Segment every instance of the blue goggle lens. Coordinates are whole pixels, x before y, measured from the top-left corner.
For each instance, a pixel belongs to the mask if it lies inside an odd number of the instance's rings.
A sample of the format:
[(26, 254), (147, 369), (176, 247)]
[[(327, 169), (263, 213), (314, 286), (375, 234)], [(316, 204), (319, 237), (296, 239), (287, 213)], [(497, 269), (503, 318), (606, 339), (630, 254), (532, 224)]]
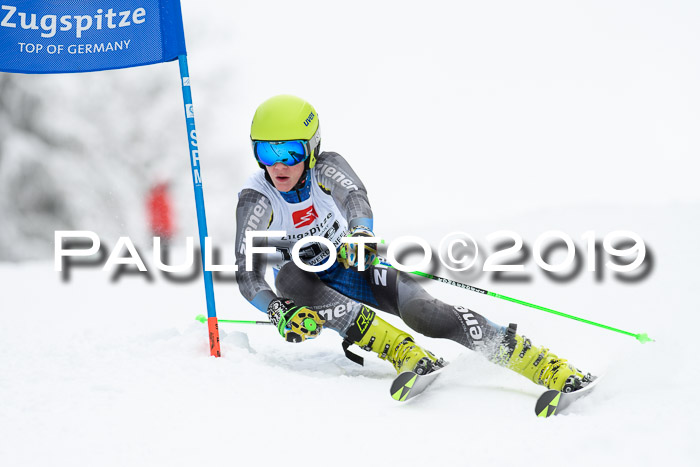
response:
[(279, 142), (257, 141), (254, 144), (254, 152), (258, 161), (267, 166), (271, 166), (279, 162), (289, 166), (292, 166), (306, 159), (306, 143), (302, 140), (295, 140), (293, 141), (283, 141)]

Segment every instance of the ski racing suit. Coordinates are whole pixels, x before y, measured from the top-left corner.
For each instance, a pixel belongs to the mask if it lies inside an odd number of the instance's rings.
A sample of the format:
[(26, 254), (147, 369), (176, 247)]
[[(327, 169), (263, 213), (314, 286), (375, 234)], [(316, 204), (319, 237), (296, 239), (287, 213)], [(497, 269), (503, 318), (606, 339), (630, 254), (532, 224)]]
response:
[[(354, 226), (372, 227), (373, 216), (365, 187), (345, 159), (335, 152), (321, 152), (314, 167), (303, 174), (296, 188), (289, 192), (279, 192), (266, 175), (266, 170), (259, 171), (248, 180), (239, 194), (237, 213), (236, 249), (237, 281), (242, 295), (261, 311), (266, 312), (269, 303), (276, 298), (288, 298), (319, 313), (326, 321), (324, 327), (336, 330), (344, 339), (349, 328), (364, 305), (398, 316), (412, 329), (428, 337), (450, 339), (468, 348), (482, 352), (489, 358), (506, 334), (506, 328), (495, 324), (475, 312), (459, 306), (448, 305), (428, 294), (419, 283), (407, 274), (380, 264), (369, 266), (364, 272), (335, 263), (327, 270), (316, 273), (302, 270), (291, 261), (291, 250), (297, 240), (310, 235), (323, 236), (335, 245), (336, 251), (330, 251), (321, 244), (311, 243), (300, 249), (300, 258), (307, 265), (321, 265), (341, 247), (341, 240)], [(254, 246), (275, 246), (277, 255), (254, 254), (252, 270), (246, 271), (246, 230), (284, 230), (287, 235), (281, 238), (257, 238)], [(273, 263), (276, 293), (264, 279), (266, 263)]]

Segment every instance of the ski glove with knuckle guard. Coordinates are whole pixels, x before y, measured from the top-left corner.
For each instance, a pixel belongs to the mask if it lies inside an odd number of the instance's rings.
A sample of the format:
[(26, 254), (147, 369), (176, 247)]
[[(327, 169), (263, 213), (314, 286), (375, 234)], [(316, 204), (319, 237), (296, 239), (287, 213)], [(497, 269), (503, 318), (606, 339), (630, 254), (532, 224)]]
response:
[(320, 333), (325, 322), (317, 312), (303, 306), (296, 306), (293, 300), (284, 298), (278, 298), (271, 301), (267, 309), (267, 313), (270, 320), (277, 328), (280, 334), (287, 342), (302, 342), (307, 339), (311, 339), (317, 337)]
[[(364, 254), (364, 267), (366, 268), (378, 262), (378, 246), (377, 242), (361, 244), (348, 242), (339, 250), (339, 262), (346, 268), (358, 266), (358, 258), (360, 254)], [(371, 238), (375, 236), (369, 228), (362, 226), (355, 226), (349, 233), (348, 237), (360, 237)]]

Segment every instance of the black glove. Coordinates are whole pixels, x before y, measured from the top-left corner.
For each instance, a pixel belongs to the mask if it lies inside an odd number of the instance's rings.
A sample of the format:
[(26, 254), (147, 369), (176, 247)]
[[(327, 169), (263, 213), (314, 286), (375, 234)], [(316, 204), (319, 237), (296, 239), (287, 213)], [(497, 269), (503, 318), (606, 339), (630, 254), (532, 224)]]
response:
[(318, 313), (306, 307), (300, 306), (295, 306), (294, 301), (290, 299), (278, 298), (271, 301), (267, 309), (267, 313), (270, 320), (277, 328), (280, 334), (287, 342), (302, 342), (307, 339), (311, 339), (317, 337), (320, 333), (325, 322)]

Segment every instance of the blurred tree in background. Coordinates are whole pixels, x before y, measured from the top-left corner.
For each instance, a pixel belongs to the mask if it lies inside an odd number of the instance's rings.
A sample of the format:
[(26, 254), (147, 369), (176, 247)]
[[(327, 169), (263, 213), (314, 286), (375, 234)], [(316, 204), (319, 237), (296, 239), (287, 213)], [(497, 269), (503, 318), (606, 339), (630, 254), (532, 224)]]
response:
[(144, 220), (145, 196), (152, 185), (172, 178), (173, 168), (166, 163), (175, 153), (187, 151), (173, 135), (182, 123), (181, 110), (177, 100), (177, 79), (166, 79), (164, 70), (151, 67), (144, 72), (133, 70), (77, 75), (24, 75), (0, 74), (0, 262), (52, 257), (54, 230), (91, 230), (106, 238), (128, 235), (137, 240), (145, 239), (148, 229)]

